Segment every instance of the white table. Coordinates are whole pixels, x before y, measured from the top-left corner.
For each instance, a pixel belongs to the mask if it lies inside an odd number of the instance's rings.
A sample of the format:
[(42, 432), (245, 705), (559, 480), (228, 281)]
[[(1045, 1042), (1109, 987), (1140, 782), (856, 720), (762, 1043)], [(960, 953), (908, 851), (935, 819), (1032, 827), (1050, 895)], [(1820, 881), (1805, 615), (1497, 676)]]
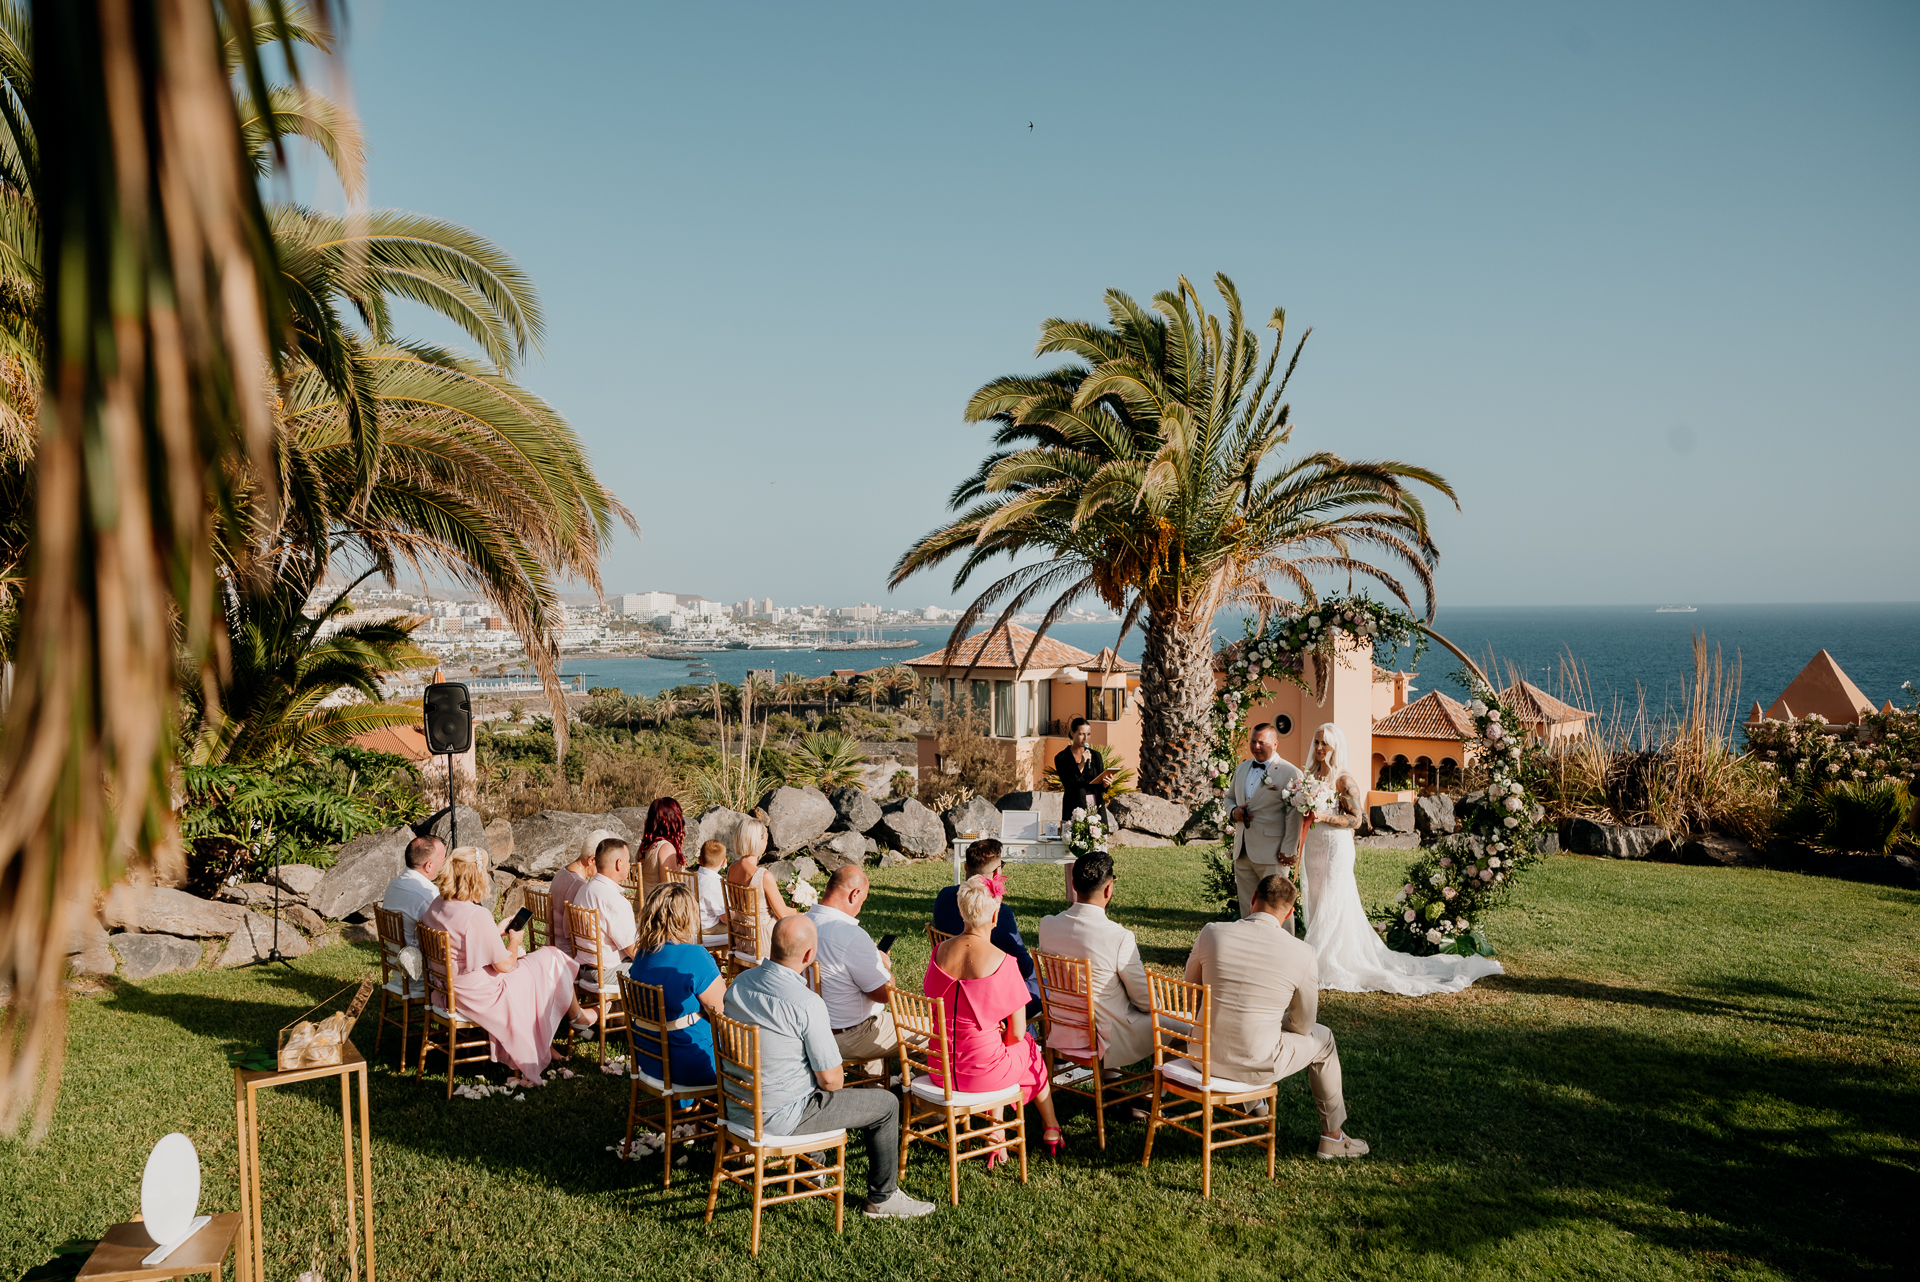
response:
[[(1032, 840), (1002, 840), (1002, 863), (1049, 863), (1069, 867), (1074, 861), (1067, 856), (1066, 842), (1058, 839), (1036, 839)], [(967, 848), (976, 841), (987, 839), (985, 837), (955, 838), (952, 844), (954, 884), (959, 885), (964, 879), (964, 859)]]

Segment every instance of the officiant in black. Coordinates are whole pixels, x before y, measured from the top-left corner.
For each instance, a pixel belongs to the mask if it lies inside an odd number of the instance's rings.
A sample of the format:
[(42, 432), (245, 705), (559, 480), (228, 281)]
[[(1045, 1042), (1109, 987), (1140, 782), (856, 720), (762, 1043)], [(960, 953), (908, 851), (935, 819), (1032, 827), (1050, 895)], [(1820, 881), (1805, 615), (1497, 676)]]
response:
[(1085, 717), (1075, 717), (1070, 724), (1070, 745), (1057, 754), (1054, 763), (1063, 794), (1063, 821), (1069, 820), (1075, 808), (1086, 808), (1090, 813), (1103, 814), (1113, 773), (1107, 769), (1101, 753), (1090, 747), (1091, 726)]

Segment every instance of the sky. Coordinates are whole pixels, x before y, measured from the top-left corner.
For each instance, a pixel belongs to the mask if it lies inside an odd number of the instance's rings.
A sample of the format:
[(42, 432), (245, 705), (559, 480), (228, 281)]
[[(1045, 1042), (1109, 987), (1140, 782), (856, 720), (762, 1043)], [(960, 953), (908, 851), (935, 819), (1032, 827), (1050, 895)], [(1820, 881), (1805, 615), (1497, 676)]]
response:
[[(521, 376), (568, 418), (643, 530), (615, 541), (602, 567), (607, 592), (662, 590), (799, 603), (953, 604), (949, 576), (924, 573), (888, 594), (886, 577), (902, 550), (945, 518), (947, 495), (988, 451), (987, 431), (960, 418), (969, 393), (995, 376), (1048, 368), (1032, 349), (1046, 317), (1102, 318), (1108, 288), (1140, 297), (1226, 272), (1254, 318), (1285, 306), (1291, 335), (1313, 328), (1292, 387), (1295, 450), (1419, 462), (1451, 480), (1460, 502), (1431, 501), (1442, 605), (1920, 600), (1920, 310), (1920, 7), (1909, 3), (1703, 4), (523, 4), (358, 0), (345, 59), (368, 136), (371, 204), (442, 216), (494, 239), (532, 274), (547, 313), (546, 347)], [(416, 312), (414, 335), (457, 337)]]

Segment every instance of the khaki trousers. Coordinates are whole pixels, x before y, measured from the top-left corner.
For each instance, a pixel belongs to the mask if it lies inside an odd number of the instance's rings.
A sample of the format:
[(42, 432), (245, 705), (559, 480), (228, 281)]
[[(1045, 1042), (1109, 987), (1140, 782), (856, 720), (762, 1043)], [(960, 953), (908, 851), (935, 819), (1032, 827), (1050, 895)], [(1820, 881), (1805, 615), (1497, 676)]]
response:
[(899, 1037), (891, 1012), (884, 1010), (849, 1028), (834, 1031), (833, 1035), (844, 1062), (861, 1062), (862, 1070), (870, 1076), (883, 1076), (887, 1073), (886, 1058), (898, 1054)]
[(1322, 1133), (1329, 1136), (1338, 1136), (1347, 1114), (1344, 1104), (1342, 1073), (1334, 1036), (1326, 1025), (1315, 1023), (1310, 1034), (1286, 1032), (1282, 1034), (1277, 1080), (1283, 1079), (1304, 1067), (1308, 1074), (1308, 1083), (1321, 1119)]
[(1266, 876), (1286, 872), (1278, 862), (1254, 862), (1244, 852), (1235, 856), (1233, 866), (1240, 911), (1242, 918), (1250, 916), (1252, 896), (1260, 881)]

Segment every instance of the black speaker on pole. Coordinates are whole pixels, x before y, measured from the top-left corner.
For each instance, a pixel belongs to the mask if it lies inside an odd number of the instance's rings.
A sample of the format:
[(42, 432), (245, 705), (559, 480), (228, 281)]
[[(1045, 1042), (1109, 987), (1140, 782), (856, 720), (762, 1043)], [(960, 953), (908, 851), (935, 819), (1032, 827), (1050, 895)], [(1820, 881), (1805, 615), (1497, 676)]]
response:
[(472, 714), (467, 686), (462, 683), (437, 683), (426, 686), (423, 701), (424, 730), (430, 752), (436, 755), (464, 753), (472, 747)]

